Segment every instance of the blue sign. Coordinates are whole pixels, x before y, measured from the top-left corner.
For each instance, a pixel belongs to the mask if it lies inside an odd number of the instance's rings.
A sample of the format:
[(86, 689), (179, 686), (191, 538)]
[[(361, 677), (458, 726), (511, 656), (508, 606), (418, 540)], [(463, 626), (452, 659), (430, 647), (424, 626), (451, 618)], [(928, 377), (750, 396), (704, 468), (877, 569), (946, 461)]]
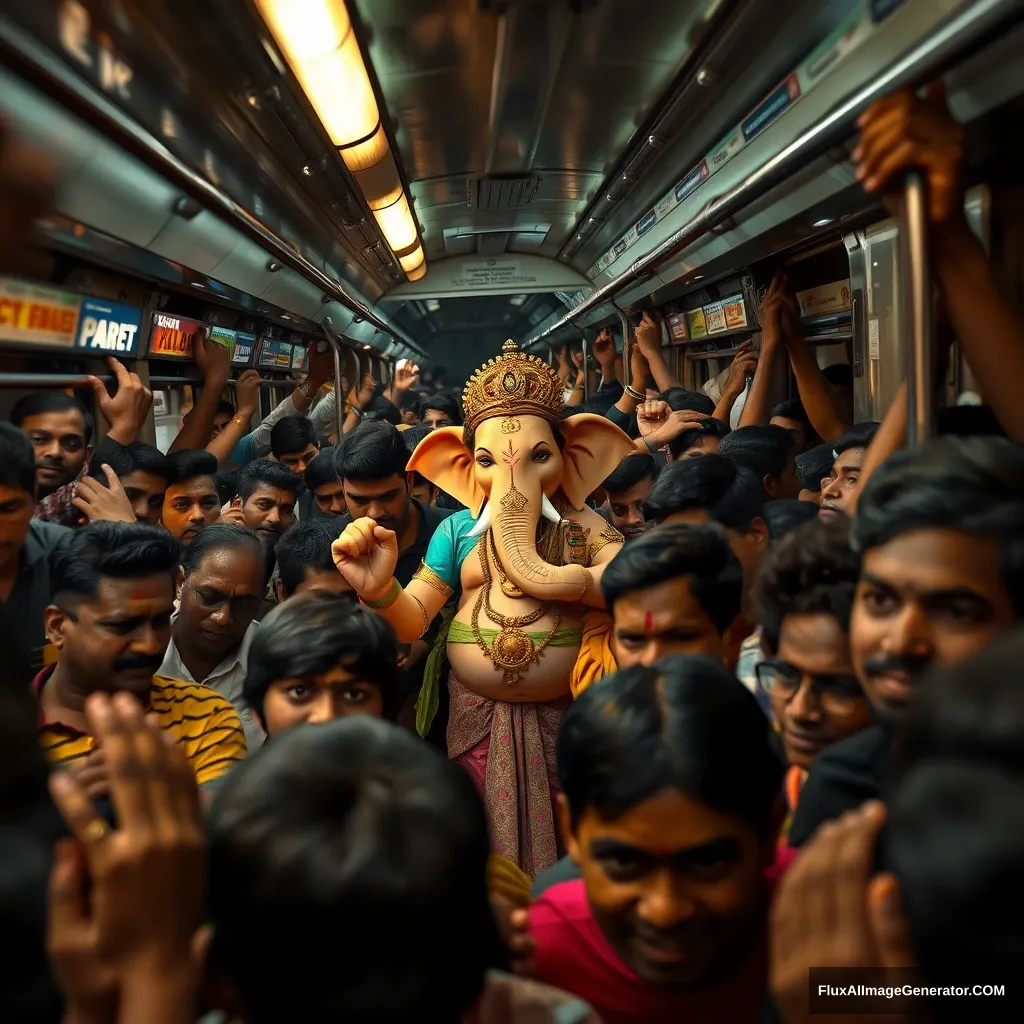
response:
[(870, 0), (871, 17), (876, 24), (883, 21), (905, 2), (905, 0)]
[(137, 352), (142, 315), (142, 310), (138, 307), (99, 299), (85, 298), (82, 303), (76, 348), (99, 354), (133, 357)]
[(656, 210), (651, 209), (636, 223), (636, 231), (638, 236), (644, 234), (654, 226), (658, 219)]
[(253, 350), (258, 339), (256, 335), (244, 332), (237, 332), (232, 362), (235, 365), (246, 365), (250, 362)]
[(268, 338), (264, 340), (258, 359), (258, 366), (262, 368), (276, 368), (278, 364), (278, 357), (283, 343), (273, 339)]
[(704, 181), (708, 175), (708, 168), (706, 160), (702, 160), (700, 164), (696, 167), (677, 184), (675, 188), (675, 194), (676, 202), (680, 203)]
[(745, 140), (749, 141), (765, 129), (787, 109), (800, 95), (799, 83), (795, 75), (790, 75), (788, 79), (781, 85), (754, 110), (742, 124), (742, 132)]

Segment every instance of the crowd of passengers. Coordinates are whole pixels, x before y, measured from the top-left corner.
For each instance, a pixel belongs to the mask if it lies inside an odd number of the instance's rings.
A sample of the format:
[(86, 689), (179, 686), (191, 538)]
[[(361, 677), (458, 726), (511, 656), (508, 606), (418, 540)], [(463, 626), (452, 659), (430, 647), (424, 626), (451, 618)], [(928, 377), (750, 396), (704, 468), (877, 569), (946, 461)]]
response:
[[(940, 410), (937, 438), (908, 451), (904, 389), (881, 423), (854, 423), (850, 367), (819, 367), (785, 277), (777, 274), (760, 311), (761, 349), (741, 348), (719, 403), (679, 386), (662, 354), (660, 325), (647, 313), (620, 357), (607, 330), (593, 344), (602, 383), (585, 401), (581, 354), (559, 353), (567, 412), (606, 415), (636, 444), (589, 501), (627, 540), (601, 577), (617, 671), (586, 686), (565, 715), (556, 747), (563, 860), (534, 879), (494, 853), (482, 801), (468, 774), (445, 757), (446, 691), (428, 715), (416, 702), (427, 675), (445, 680), (440, 624), (409, 646), (354, 595), (331, 555), (345, 524), (366, 516), (398, 535), (397, 581), (408, 585), (438, 524), (460, 505), (405, 466), (427, 431), (463, 423), (458, 395), (438, 369), (426, 389), (415, 366), (401, 366), (391, 383), (334, 381), (330, 357), (314, 352), (306, 378), (253, 430), (260, 378), (249, 370), (226, 405), (227, 350), (198, 337), (194, 359), (205, 383), (167, 454), (138, 440), (153, 400), (140, 378), (110, 358), (115, 386), (92, 382), (104, 437), (83, 405), (66, 393), (42, 390), (21, 399), (0, 431), (0, 658), (0, 909), (10, 943), (0, 964), (0, 1017), (17, 1022), (160, 1024), (224, 1021), (485, 1022), (810, 1022), (808, 971), (815, 967), (900, 967), (925, 984), (1005, 983), (1009, 995), (983, 1003), (936, 999), (924, 1008), (933, 1021), (1021, 1020), (1013, 987), (1024, 944), (1024, 690), (1015, 678), (1024, 652), (1024, 406), (1024, 323), (1002, 297), (983, 249), (963, 221), (963, 135), (937, 97), (889, 96), (865, 113), (853, 159), (864, 188), (881, 195), (910, 166), (927, 173), (934, 266), (946, 321), (990, 404)], [(5, 136), (0, 211), (6, 262), (26, 246), (18, 231), (45, 202), (44, 171)], [(798, 395), (776, 406), (768, 399), (781, 366), (792, 372)], [(344, 432), (335, 436), (336, 402), (343, 402)]]

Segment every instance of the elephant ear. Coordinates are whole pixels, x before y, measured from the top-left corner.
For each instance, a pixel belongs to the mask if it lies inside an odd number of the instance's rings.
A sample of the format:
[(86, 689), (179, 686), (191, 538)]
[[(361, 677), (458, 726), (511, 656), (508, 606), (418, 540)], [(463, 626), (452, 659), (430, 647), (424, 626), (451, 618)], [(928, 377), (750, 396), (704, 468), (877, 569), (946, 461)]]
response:
[(406, 466), (407, 472), (417, 472), (449, 494), (472, 511), (474, 517), (478, 517), (486, 496), (476, 479), (474, 461), (463, 441), (463, 427), (445, 427), (433, 430), (418, 444)]
[(634, 444), (620, 428), (603, 416), (584, 413), (567, 418), (562, 424), (565, 442), (562, 454), (564, 463), (562, 490), (566, 497), (575, 508), (581, 508), (590, 494), (610, 475), (623, 458), (635, 450)]

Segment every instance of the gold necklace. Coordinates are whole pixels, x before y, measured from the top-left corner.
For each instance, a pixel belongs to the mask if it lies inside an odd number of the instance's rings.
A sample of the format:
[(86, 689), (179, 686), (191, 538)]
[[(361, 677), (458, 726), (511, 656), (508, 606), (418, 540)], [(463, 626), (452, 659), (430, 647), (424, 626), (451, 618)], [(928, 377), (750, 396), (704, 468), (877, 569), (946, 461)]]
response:
[[(544, 638), (535, 646), (531, 637), (520, 628), (529, 625), (539, 620), (547, 609), (543, 606), (536, 611), (523, 616), (513, 617), (504, 616), (494, 611), (490, 604), (489, 593), (493, 582), (486, 545), (479, 545), (483, 583), (471, 615), (471, 627), (475, 641), (496, 668), (504, 671), (504, 681), (511, 686), (518, 683), (521, 672), (529, 665), (538, 660), (540, 654), (551, 641), (560, 625), (561, 612), (556, 610), (554, 625)], [(486, 608), (487, 616), (501, 628), (493, 641), (489, 646), (480, 631), (479, 618), (481, 608)]]

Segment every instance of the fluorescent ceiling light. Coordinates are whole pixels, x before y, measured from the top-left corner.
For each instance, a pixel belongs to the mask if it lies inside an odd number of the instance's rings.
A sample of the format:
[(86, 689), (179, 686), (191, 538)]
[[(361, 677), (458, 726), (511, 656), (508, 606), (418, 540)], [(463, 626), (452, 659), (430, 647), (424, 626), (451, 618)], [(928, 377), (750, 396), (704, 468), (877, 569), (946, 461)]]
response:
[(822, 218), (817, 220), (812, 223), (812, 227), (818, 228), (826, 226), (832, 223), (833, 218)]
[(510, 300), (510, 304), (517, 306), (521, 306), (524, 302), (527, 296), (525, 295), (515, 295)]
[(411, 253), (399, 257), (399, 261), (403, 269), (407, 274), (413, 271), (425, 261), (425, 255), (421, 244), (417, 244), (415, 249)]
[(426, 299), (426, 306), (427, 310), (431, 312), (437, 312), (440, 308), (440, 302), (436, 299)]
[(417, 240), (418, 236), (416, 226), (412, 216), (406, 196), (403, 192), (396, 202), (381, 210), (374, 210), (373, 214), (385, 238), (394, 252), (411, 247)]
[(415, 269), (407, 273), (407, 279), (411, 282), (417, 281), (426, 275), (427, 266), (425, 261)]

